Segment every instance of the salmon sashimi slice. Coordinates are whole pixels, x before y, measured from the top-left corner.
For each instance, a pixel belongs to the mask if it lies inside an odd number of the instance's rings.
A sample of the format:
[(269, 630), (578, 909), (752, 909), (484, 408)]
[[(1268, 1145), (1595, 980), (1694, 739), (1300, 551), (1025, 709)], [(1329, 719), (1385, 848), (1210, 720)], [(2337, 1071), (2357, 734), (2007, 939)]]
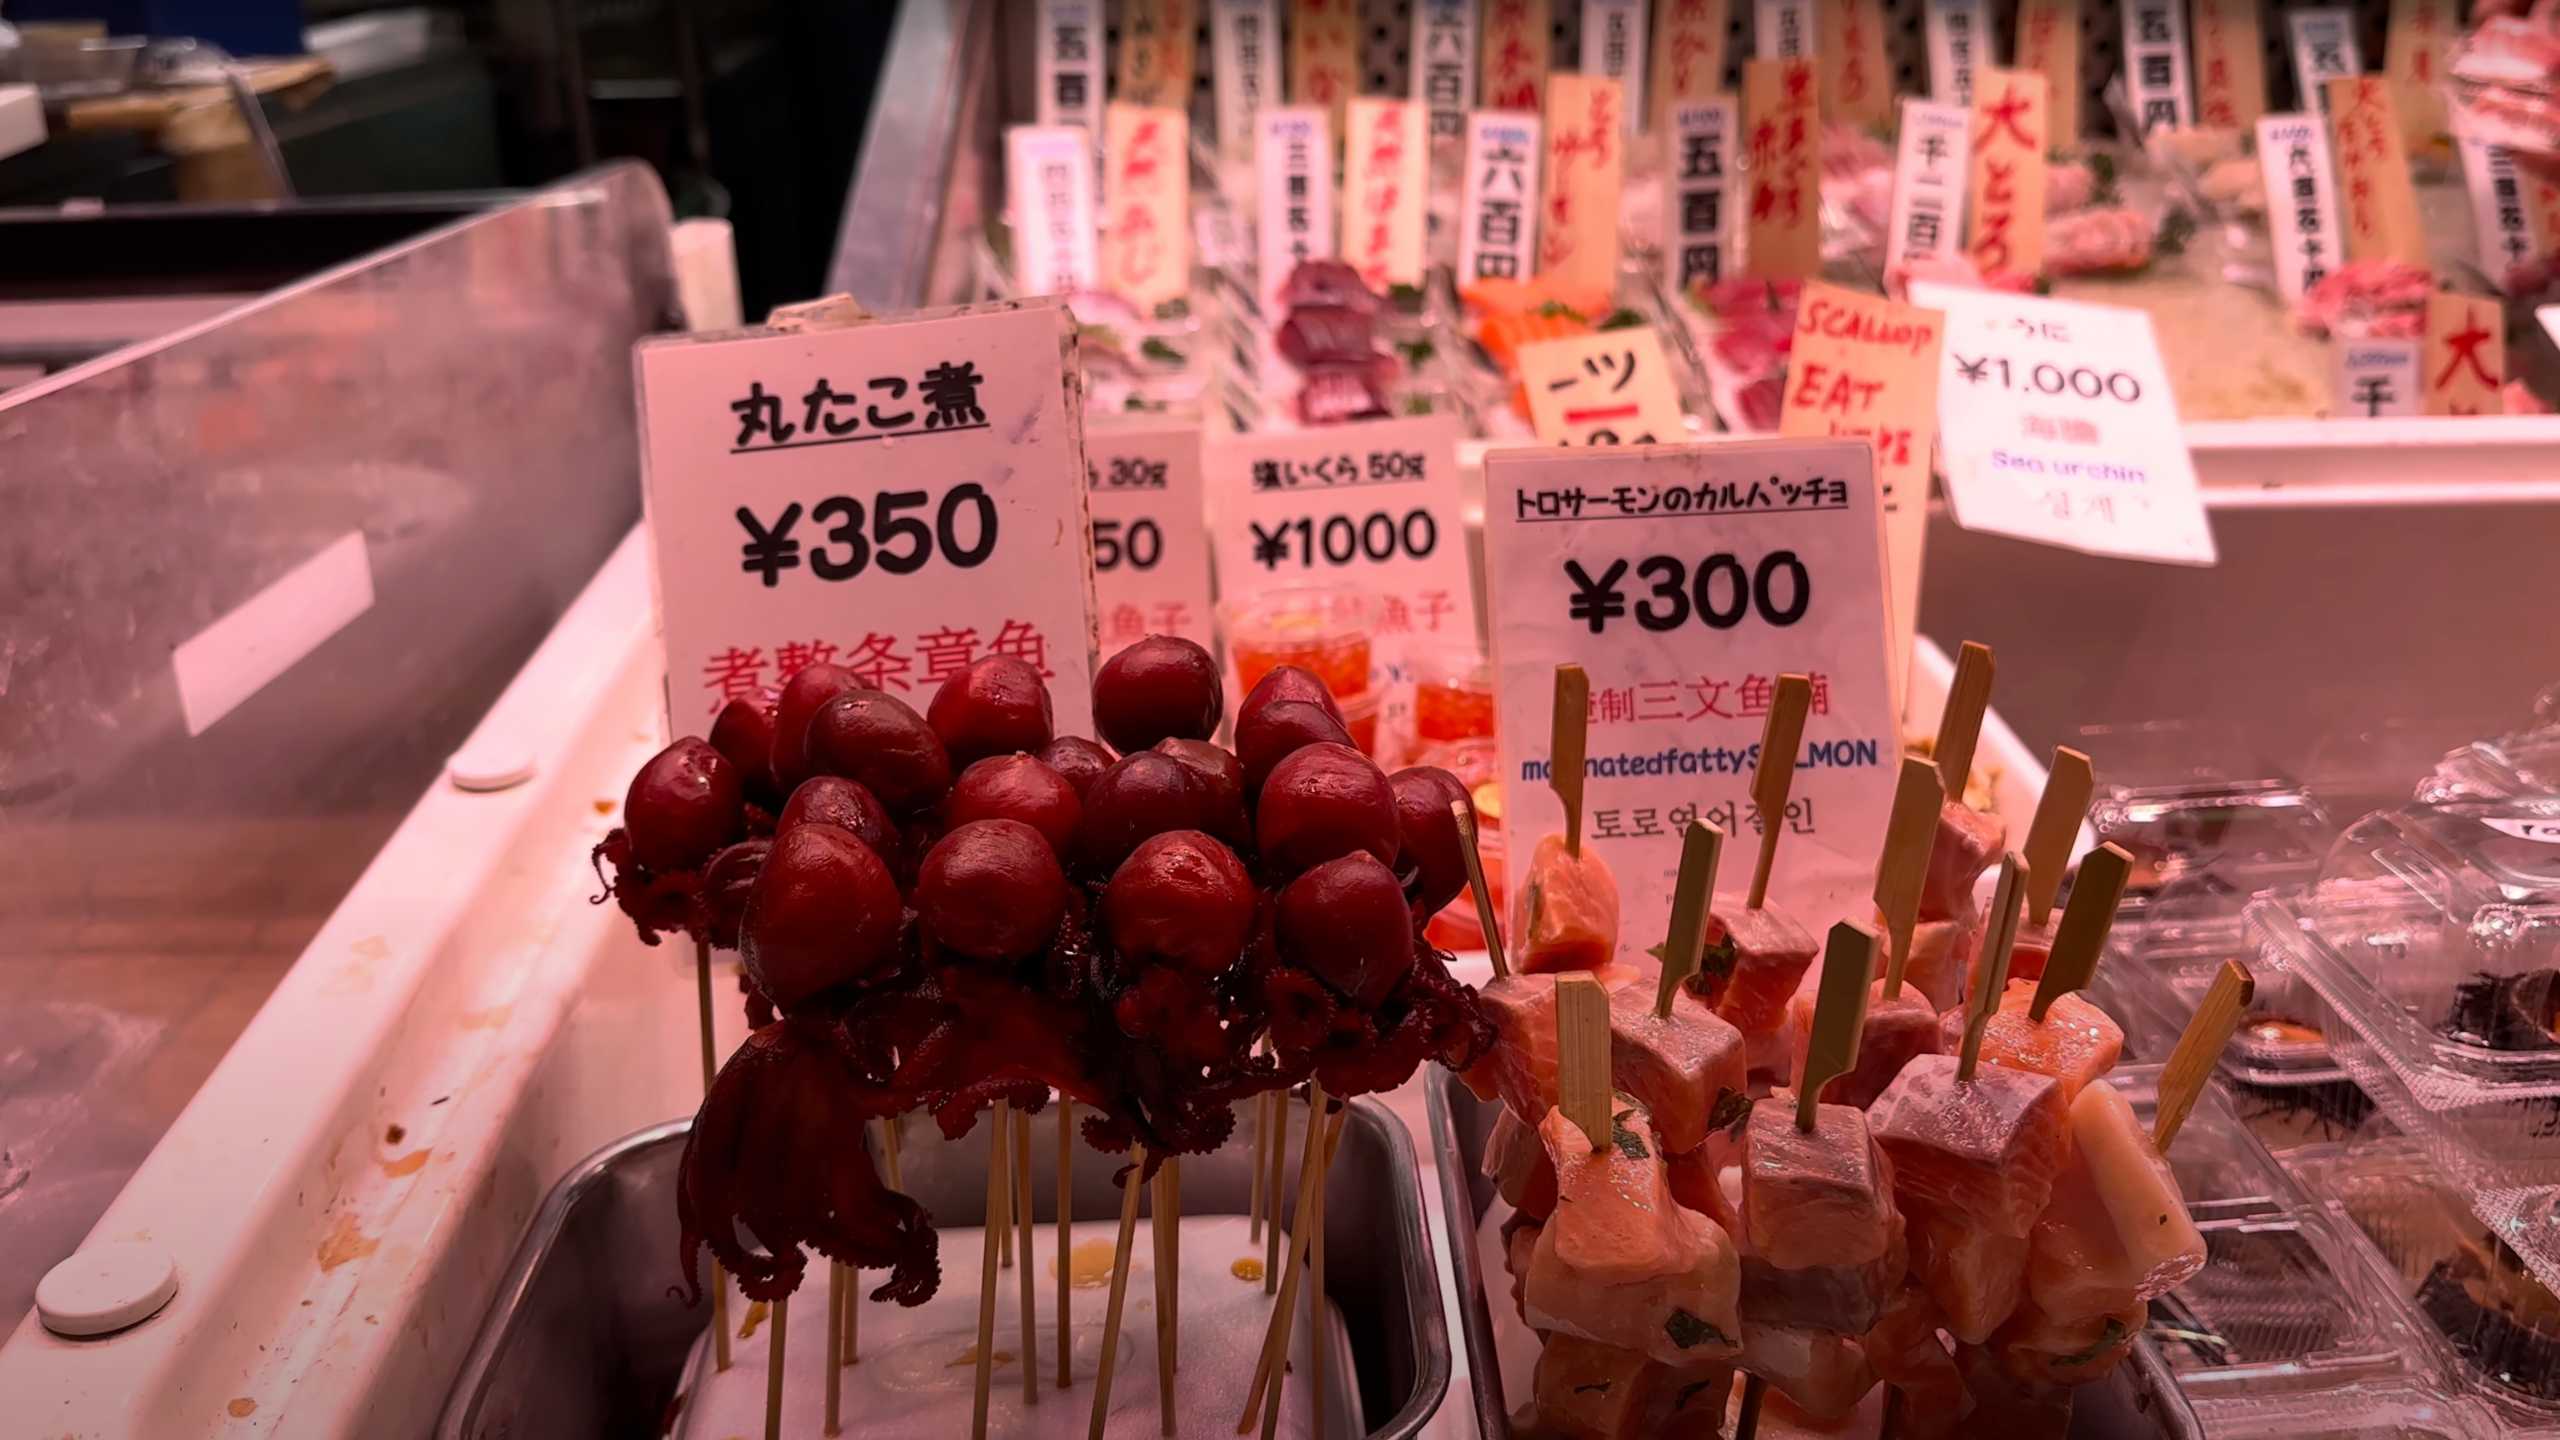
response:
[(1812, 1419), (1830, 1421), (1850, 1415), (1878, 1378), (1861, 1345), (1853, 1339), (1820, 1331), (1772, 1326), (1745, 1326), (1740, 1368), (1761, 1378)]
[(2066, 1322), (2134, 1310), (2192, 1278), (2206, 1264), (2206, 1244), (2192, 1221), (2173, 1173), (2124, 1097), (2111, 1085), (2096, 1083), (2082, 1092), (2070, 1109), (2071, 1154), (2058, 1175), (2047, 1210), (2033, 1229), (2026, 1281), (2028, 1299), (2042, 1313)]
[(1974, 913), (1973, 894), (1980, 875), (2005, 849), (2006, 825), (2000, 818), (1974, 809), (1958, 800), (1943, 801), (1923, 882), (1919, 913), (1921, 920), (1970, 919)]
[(2147, 1305), (2135, 1305), (2120, 1311), (2067, 1319), (2049, 1315), (2028, 1300), (1995, 1335), (1990, 1348), (2001, 1372), (2021, 1387), (2083, 1385), (2103, 1378), (2125, 1357), (2148, 1321)]
[(1814, 936), (1785, 911), (1772, 907), (1748, 908), (1735, 896), (1718, 896), (1709, 913), (1702, 964), (1687, 983), (1692, 993), (1714, 1005), (1718, 1013), (1747, 1037), (1770, 1035), (1783, 1025), (1786, 1005), (1821, 948)]
[(2020, 1303), (2030, 1244), (2028, 1238), (2000, 1235), (1981, 1226), (1964, 1214), (1931, 1212), (1909, 1216), (1913, 1279), (1926, 1292), (1942, 1316), (1944, 1328), (1964, 1344), (1985, 1344)]
[[(1490, 981), (1479, 992), (1480, 1003), (1496, 1028), (1496, 1043), (1461, 1078), (1480, 1099), (1499, 1098), (1522, 1118), (1542, 1117), (1556, 1103), (1558, 1079), (1556, 1039), (1556, 977), (1552, 974), (1531, 975), (1516, 973)], [(1592, 971), (1594, 979), (1612, 991), (1622, 986), (1642, 984), (1642, 974), (1632, 968), (1609, 965)]]
[(1981, 949), (1983, 929), (1978, 918), (1923, 921), (1916, 925), (1905, 972), (1906, 987), (1917, 988), (1938, 1011), (1960, 1005), (1966, 993), (1966, 979)]
[(1815, 1130), (1808, 1133), (1797, 1129), (1795, 1098), (1780, 1094), (1755, 1103), (1746, 1130), (1742, 1182), (1743, 1243), (1751, 1255), (1779, 1269), (1861, 1265), (1884, 1256), (1892, 1244), (1897, 1218), (1892, 1170), (1870, 1134), (1865, 1113), (1848, 1106), (1817, 1105)]
[[(2002, 992), (2000, 1004), (1985, 1030), (1979, 1058), (1987, 1064), (2050, 1076), (2061, 1083), (2065, 1105), (2074, 1102), (2084, 1089), (2112, 1069), (2122, 1053), (2123, 1030), (2099, 1006), (2071, 992), (2058, 996), (2041, 1023), (2031, 1017), (2037, 982), (2012, 980)], [(1951, 1050), (1960, 1048), (1964, 1025), (1961, 1011), (1951, 1011), (1941, 1017), (1941, 1047)]]
[(1556, 1172), (1539, 1134), (1521, 1122), (1507, 1105), (1500, 1112), (1487, 1143), (1482, 1173), (1495, 1180), (1499, 1194), (1519, 1213), (1541, 1222), (1552, 1214), (1557, 1200)]
[(1641, 1103), (1662, 1143), (1673, 1152), (1693, 1151), (1704, 1145), (1718, 1096), (1747, 1094), (1748, 1075), (1742, 1034), (1693, 997), (1675, 989), (1671, 1016), (1667, 1020), (1654, 1015), (1654, 996), (1647, 987), (1631, 983), (1610, 993), (1612, 1086)]
[(1620, 898), (1615, 878), (1593, 848), (1576, 857), (1567, 850), (1563, 836), (1550, 834), (1537, 841), (1524, 883), (1515, 899), (1511, 933), (1516, 936), (1513, 969), (1528, 973), (1595, 969), (1613, 960), (1619, 936)]
[(1737, 1350), (1739, 1271), (1734, 1245), (1720, 1226), (1672, 1201), (1657, 1140), (1639, 1112), (1631, 1108), (1614, 1116), (1610, 1141), (1596, 1150), (1561, 1110), (1549, 1111), (1539, 1130), (1557, 1170), (1559, 1194), (1555, 1213), (1539, 1234), (1524, 1297), (1531, 1325), (1644, 1352), (1667, 1365), (1690, 1366), (1729, 1357)]
[[(1840, 1416), (1824, 1419), (1810, 1415), (1779, 1391), (1772, 1389), (1764, 1392), (1755, 1440), (1869, 1440), (1879, 1433), (1873, 1418), (1854, 1406)], [(1724, 1434), (1733, 1434), (1739, 1422), (1739, 1388), (1734, 1401), (1728, 1408)]]
[(1959, 1056), (1937, 1053), (1913, 1058), (1868, 1113), (1871, 1129), (1892, 1161), (1897, 1200), (1907, 1212), (1966, 1217), (1998, 1234), (2024, 1237), (2044, 1207), (2066, 1150), (2066, 1111), (2059, 1082), (2048, 1075), (1982, 1064), (1970, 1081), (1958, 1079)]
[[(1907, 982), (1895, 997), (1886, 998), (1881, 979), (1872, 986), (1854, 1067), (1825, 1084), (1821, 1098), (1824, 1103), (1866, 1108), (1883, 1092), (1913, 1056), (1940, 1050), (1939, 1019), (1935, 1006), (1916, 986)], [(1788, 1004), (1787, 1019), (1790, 1082), (1799, 1088), (1818, 995), (1817, 977), (1810, 972)]]
[(1940, 1337), (1944, 1317), (1920, 1288), (1908, 1285), (1897, 1288), (1862, 1345), (1882, 1381), (1903, 1393), (1902, 1433), (1924, 1439), (1955, 1434), (1973, 1405), (1960, 1371)]

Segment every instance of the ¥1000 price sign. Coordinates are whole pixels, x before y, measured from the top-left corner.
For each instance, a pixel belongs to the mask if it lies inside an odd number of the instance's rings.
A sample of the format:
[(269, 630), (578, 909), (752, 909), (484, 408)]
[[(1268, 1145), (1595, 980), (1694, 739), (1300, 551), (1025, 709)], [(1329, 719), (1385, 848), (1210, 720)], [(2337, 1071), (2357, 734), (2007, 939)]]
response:
[(700, 733), (727, 699), (778, 686), (808, 664), (833, 663), (922, 709), (943, 680), (984, 654), (1013, 654), (1047, 673), (1062, 730), (1088, 723), (1094, 651), (1081, 395), (1071, 320), (1061, 305), (956, 310), (844, 326), (651, 340), (637, 351), (645, 488), (656, 565), (670, 722), (676, 733)]
[(2094, 553), (2173, 563), (2211, 565), (2216, 551), (2150, 319), (2142, 311), (1926, 284), (1913, 286), (1914, 301), (1946, 311), (1938, 390), (1941, 450), (1954, 517), (1965, 527)]
[(1100, 651), (1106, 656), (1149, 634), (1171, 634), (1208, 646), (1214, 636), (1209, 554), (1202, 518), (1201, 427), (1196, 420), (1173, 422), (1155, 418), (1096, 418), (1085, 434)]
[[(1749, 842), (1770, 822), (1786, 825), (1772, 892), (1812, 924), (1860, 913), (1887, 817), (1898, 759), (1881, 514), (1868, 441), (1830, 438), (1608, 450), (1503, 450), (1488, 456), (1485, 541), (1501, 767), (1514, 887), (1538, 837), (1561, 828), (1564, 816), (1548, 781), (1553, 672), (1558, 663), (1580, 663), (1590, 682), (1583, 833), (1615, 871), (1624, 897), (1622, 947), (1630, 955), (1661, 939), (1687, 818), (1710, 819)], [(1760, 816), (1749, 795), (1761, 736), (1779, 675), (1809, 676), (1814, 696), (1786, 816)]]

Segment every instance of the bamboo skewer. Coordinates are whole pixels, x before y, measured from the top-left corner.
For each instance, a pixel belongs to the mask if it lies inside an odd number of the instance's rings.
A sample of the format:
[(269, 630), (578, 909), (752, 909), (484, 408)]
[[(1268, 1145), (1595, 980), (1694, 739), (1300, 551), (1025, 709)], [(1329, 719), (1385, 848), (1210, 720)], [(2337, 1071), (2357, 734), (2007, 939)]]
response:
[(1273, 1092), (1273, 1143), (1268, 1154), (1264, 1205), (1267, 1221), (1264, 1234), (1265, 1252), (1264, 1286), (1266, 1295), (1276, 1295), (1280, 1280), (1280, 1250), (1281, 1240), (1280, 1203), (1284, 1181), (1289, 1122), (1289, 1107), (1286, 1092)]
[(1270, 1141), (1270, 1102), (1273, 1091), (1262, 1091), (1255, 1096), (1255, 1127), (1250, 1159), (1249, 1174), (1252, 1178), (1249, 1200), (1249, 1243), (1260, 1243), (1262, 1236), (1263, 1205), (1264, 1187), (1261, 1182), (1263, 1159)]
[(1754, 1440), (1765, 1393), (1767, 1382), (1757, 1374), (1747, 1374), (1734, 1430), (1734, 1440)]
[[(700, 1017), (700, 1044), (704, 1089), (707, 1096), (717, 1072), (711, 984), (711, 951), (707, 941), (696, 940), (697, 987)], [(727, 1276), (715, 1258), (712, 1265), (712, 1328), (716, 1371), (726, 1373), (732, 1362), (728, 1321)]]
[(1959, 1053), (1958, 1080), (1970, 1082), (1978, 1066), (1980, 1050), (1989, 1020), (1999, 1010), (2013, 951), (2027, 873), (2019, 853), (2010, 850), (2003, 857), (1985, 930), (1982, 954), (1978, 962), (1974, 990), (1969, 1003)]
[(1589, 688), (1586, 672), (1578, 665), (1565, 664), (1556, 668), (1551, 729), (1550, 785), (1565, 809), (1565, 837), (1567, 853), (1578, 861), (1581, 855), (1583, 800), (1585, 790)]
[(991, 1112), (988, 1136), (987, 1172), (981, 1282), (977, 1320), (972, 1430), (973, 1440), (985, 1440), (988, 1430), (995, 1332), (995, 1303), (999, 1253), (995, 1235), (1010, 1232), (1008, 1209), (1010, 1164), (1007, 1158), (1011, 1108), (1008, 1102), (997, 1101)]
[(1088, 1429), (1089, 1440), (1102, 1440), (1108, 1418), (1140, 1195), (1145, 1154), (1143, 1146), (1131, 1146), (1132, 1165), (1125, 1178), (1115, 1257), (1098, 1362), (1097, 1383)]
[(2057, 747), (2022, 852), (2029, 869), (2025, 925), (2038, 928), (2048, 923), (2067, 868), (2069, 853), (2094, 791), (2094, 775), (2087, 755), (2069, 747)]
[[(1309, 1247), (1307, 1309), (1310, 1355), (1309, 1383), (1311, 1440), (1325, 1440), (1326, 1346), (1322, 1323), (1326, 1301), (1324, 1270), (1327, 1181), (1339, 1127), (1332, 1127), (1318, 1158), (1317, 1178), (1313, 1193), (1312, 1215), (1307, 1225), (1313, 1235)], [(1262, 1423), (1261, 1440), (1274, 1440), (1286, 1370), (1285, 1336), (1280, 1370), (1269, 1387)]]
[(790, 1296), (786, 1295), (772, 1303), (771, 1315), (764, 1436), (766, 1440), (781, 1440), (781, 1406), (784, 1383), (787, 1321)]
[(1171, 1302), (1168, 1323), (1172, 1343), (1167, 1352), (1176, 1375), (1179, 1371), (1181, 1294), (1181, 1225), (1183, 1214), (1181, 1162), (1178, 1154), (1166, 1160), (1164, 1171), (1170, 1178), (1167, 1183), (1170, 1217), (1167, 1245), (1169, 1264)]
[(1461, 852), (1493, 972), (1498, 979), (1510, 974), (1502, 933), (1479, 853), (1477, 824), (1468, 801), (1451, 801), (1451, 810), (1461, 837)]
[[(1302, 1150), (1296, 1205), (1291, 1213), (1292, 1225), (1288, 1260), (1245, 1407), (1235, 1427), (1236, 1434), (1248, 1434), (1265, 1397), (1265, 1385), (1276, 1385), (1284, 1364), (1301, 1272), (1312, 1236), (1316, 1187), (1322, 1175), (1318, 1157), (1324, 1151), (1321, 1138), (1329, 1127), (1324, 1115), (1325, 1099), (1321, 1085), (1310, 1082), (1307, 1132)], [(1330, 1126), (1337, 1129), (1341, 1120), (1337, 1117)]]
[(1937, 773), (1927, 760), (1904, 758), (1890, 814), (1885, 846), (1879, 861), (1874, 897), (1886, 934), (1888, 950), (1882, 991), (1887, 1000), (1899, 997), (1915, 934), (1917, 914), (1941, 808), (1942, 789)]
[(1072, 1157), (1073, 1153), (1072, 1100), (1062, 1094), (1059, 1098), (1058, 1127), (1056, 1230), (1056, 1308), (1057, 1388), (1064, 1390), (1072, 1386), (1072, 1330), (1070, 1321), (1072, 1284)]
[(844, 1277), (844, 1293), (841, 1305), (843, 1316), (843, 1343), (838, 1362), (840, 1366), (851, 1366), (859, 1362), (858, 1337), (860, 1291), (859, 1268), (840, 1267)]
[[(1023, 1390), (1025, 1407), (1037, 1405), (1039, 1384), (1034, 1246), (1035, 1223), (1032, 1203), (1031, 1148), (1031, 1114), (1018, 1110), (1013, 1113), (1011, 1198), (1020, 1256), (1018, 1279)], [(1066, 1260), (1062, 1251), (1060, 1261), (1062, 1269)]]
[(1151, 1183), (1150, 1234), (1153, 1262), (1155, 1353), (1160, 1434), (1169, 1438), (1173, 1433), (1175, 1370), (1173, 1359), (1171, 1237), (1172, 1230), (1171, 1161), (1163, 1162)]
[(824, 1435), (831, 1437), (841, 1434), (841, 1357), (844, 1338), (845, 1266), (831, 1262), (829, 1268), (826, 1353), (831, 1363), (827, 1363), (824, 1400)]
[(1748, 909), (1764, 909), (1776, 855), (1812, 695), (1810, 677), (1799, 674), (1781, 674), (1768, 712), (1751, 790), (1761, 821), (1759, 848), (1746, 902)]
[(2204, 998), (2199, 1003), (2157, 1081), (2153, 1138), (2155, 1147), (2163, 1153), (2181, 1129), (2254, 995), (2254, 979), (2246, 967), (2234, 960), (2225, 960)]
[(1705, 924), (1724, 837), (1720, 827), (1693, 820), (1684, 834), (1682, 854), (1665, 945), (1654, 1011), (1657, 1018), (1669, 1020), (1676, 992), (1697, 967), (1702, 954)]

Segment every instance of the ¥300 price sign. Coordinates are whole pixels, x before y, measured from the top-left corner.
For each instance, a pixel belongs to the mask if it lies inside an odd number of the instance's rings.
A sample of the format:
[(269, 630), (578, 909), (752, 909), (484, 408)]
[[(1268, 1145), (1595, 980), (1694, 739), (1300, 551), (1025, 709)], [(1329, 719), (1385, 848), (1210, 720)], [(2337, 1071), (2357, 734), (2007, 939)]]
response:
[(949, 311), (841, 326), (651, 340), (637, 351), (645, 483), (666, 652), (669, 718), (676, 733), (699, 733), (728, 699), (779, 685), (810, 663), (833, 663), (921, 708), (944, 679), (984, 654), (1011, 654), (1047, 672), (1061, 728), (1086, 724), (1094, 659), (1081, 394), (1071, 320), (1062, 306), (1036, 302), (1018, 307)]
[(1924, 284), (1913, 286), (1914, 300), (1946, 311), (1938, 392), (1941, 449), (1954, 517), (1966, 527), (2094, 553), (2181, 564), (2212, 565), (2216, 554), (2174, 401), (2147, 314), (2134, 310)]
[[(1858, 910), (1889, 809), (1898, 754), (1881, 510), (1868, 441), (1825, 438), (1695, 446), (1497, 451), (1487, 458), (1486, 552), (1500, 755), (1517, 863), (1563, 820), (1547, 774), (1553, 668), (1568, 661), (1584, 666), (1591, 690), (1586, 766), (1586, 843), (1598, 845), (1619, 880), (1630, 916), (1665, 912), (1681, 851), (1675, 812), (1751, 824), (1750, 781), (1777, 676), (1805, 673), (1814, 692), (1775, 880), (1779, 897), (1825, 923)], [(1628, 929), (1632, 949), (1656, 938)]]
[(1092, 551), (1100, 643), (1105, 656), (1149, 634), (1169, 634), (1210, 645), (1213, 631), (1209, 552), (1202, 525), (1201, 432), (1198, 422), (1114, 417), (1088, 425), (1086, 437)]

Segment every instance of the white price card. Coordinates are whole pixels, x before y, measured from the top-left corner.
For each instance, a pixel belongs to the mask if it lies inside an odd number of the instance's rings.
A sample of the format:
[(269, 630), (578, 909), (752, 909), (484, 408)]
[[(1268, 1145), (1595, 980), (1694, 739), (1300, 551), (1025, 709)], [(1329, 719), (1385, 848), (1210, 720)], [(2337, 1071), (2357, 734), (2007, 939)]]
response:
[(1761, 60), (1788, 60), (1810, 58), (1817, 43), (1815, 25), (1814, 0), (1755, 0), (1754, 17), (1755, 42), (1754, 57)]
[(2523, 184), (2512, 152), (2475, 134), (2457, 133), (2456, 139), (2472, 209), (2477, 259), (2483, 275), (2501, 287), (2514, 268), (2536, 258), (2537, 250)]
[(2415, 337), (2331, 341), (2335, 415), (2356, 418), (2391, 418), (2425, 414), (2421, 365), (2422, 340)]
[(1286, 432), (1261, 432), (1215, 438), (1205, 452), (1212, 539), (1220, 599), (1229, 603), (1280, 588), (1320, 586), (1369, 596), (1375, 639), (1384, 652), (1411, 638), (1467, 642), (1475, 635), (1466, 537), (1456, 458), (1458, 424), (1452, 416), (1376, 420)]
[(1265, 109), (1257, 145), (1258, 193), (1257, 227), (1259, 298), (1266, 321), (1275, 331), (1281, 319), (1279, 296), (1296, 264), (1310, 258), (1331, 258), (1336, 252), (1332, 149), (1325, 111), (1310, 106)]
[(1720, 283), (1731, 270), (1734, 155), (1740, 125), (1737, 102), (1730, 95), (1673, 106), (1666, 117), (1666, 265), (1678, 293), (1687, 294), (1695, 285)]
[(1462, 288), (1480, 279), (1527, 280), (1534, 268), (1542, 126), (1537, 114), (1509, 111), (1480, 111), (1467, 116), (1467, 164), (1462, 186), (1462, 229), (1458, 239), (1457, 283)]
[(1947, 313), (1939, 393), (1942, 466), (1955, 518), (1965, 527), (2097, 554), (2194, 565), (2213, 564), (2216, 551), (2150, 319), (2143, 311), (1922, 283), (1912, 286), (1913, 301)]
[(1091, 289), (1098, 280), (1095, 197), (1095, 148), (1091, 134), (1073, 126), (1015, 126), (1007, 131), (1007, 174), (1017, 257), (1016, 281), (1020, 294), (1070, 294)]
[(1647, 0), (1583, 0), (1580, 44), (1581, 72), (1617, 80), (1622, 89), (1625, 132), (1633, 134), (1646, 128), (1648, 113), (1647, 87), (1650, 79), (1647, 45), (1650, 26)]
[(2313, 98), (2324, 117), (2331, 110), (2327, 81), (2364, 73), (2353, 12), (2340, 6), (2289, 10), (2286, 14), (2296, 79), (2302, 95)]
[[(1743, 842), (1769, 823), (1785, 825), (1771, 892), (1813, 931), (1865, 911), (1899, 762), (1900, 740), (1889, 668), (1883, 546), (1870, 448), (1863, 440), (1792, 440), (1598, 450), (1501, 450), (1488, 456), (1485, 540), (1510, 893), (1519, 894), (1536, 840), (1564, 827), (1548, 771), (1554, 668), (1579, 663), (1590, 685), (1583, 838), (1613, 870), (1622, 894), (1620, 960), (1633, 958), (1661, 938), (1688, 820), (1712, 821)], [(1779, 675), (1807, 674), (1814, 695), (1784, 816), (1761, 816), (1749, 795), (1760, 740)]]
[(1031, 301), (927, 312), (830, 328), (667, 337), (643, 342), (636, 353), (644, 480), (673, 732), (698, 734), (727, 699), (777, 685), (810, 663), (833, 663), (922, 710), (942, 681), (984, 654), (1014, 654), (1047, 674), (1061, 733), (1086, 732), (1094, 661), (1092, 568), (1087, 547), (1082, 381), (1073, 320), (1063, 303)]
[(1972, 105), (1972, 82), (1975, 69), (1982, 63), (1988, 20), (1984, 0), (1927, 0), (1924, 19), (1929, 59), (1930, 88), (1928, 100), (1966, 110)]
[(1038, 0), (1035, 61), (1036, 119), (1041, 126), (1072, 125), (1085, 129), (1100, 143), (1105, 86), (1102, 66), (1106, 37), (1104, 0)]
[(2271, 237), (2281, 293), (2293, 303), (2343, 264), (2343, 239), (2326, 126), (2313, 115), (2280, 114), (2261, 117), (2256, 126), (2259, 167), (2268, 198)]
[(1242, 167), (1252, 164), (1256, 143), (1256, 122), (1261, 111), (1281, 100), (1280, 64), (1283, 41), (1275, 0), (1213, 0), (1212, 21), (1218, 152), (1223, 164)]
[(1961, 255), (1965, 196), (1970, 176), (1971, 110), (1963, 105), (1904, 98), (1887, 234), (1887, 270), (1889, 274), (1917, 261), (1948, 261)]
[(2161, 128), (2184, 128), (2194, 124), (2189, 52), (2183, 0), (2126, 0), (2123, 6), (2123, 43), (2129, 94), (2143, 136)]
[(1467, 116), (1476, 98), (1476, 5), (1473, 0), (1421, 0), (1413, 6), (1411, 56), (1412, 99), (1428, 107), (1431, 136), (1435, 141), (1460, 137), (1465, 132)]
[(1521, 345), (1518, 355), (1521, 382), (1528, 399), (1534, 431), (1542, 442), (1568, 446), (1601, 446), (1670, 443), (1686, 438), (1685, 423), (1667, 359), (1655, 332), (1649, 327), (1631, 327)]
[(1085, 432), (1098, 631), (1103, 656), (1149, 635), (1175, 635), (1210, 647), (1214, 624), (1207, 539), (1202, 522), (1201, 427), (1198, 421), (1131, 416), (1096, 419)]

